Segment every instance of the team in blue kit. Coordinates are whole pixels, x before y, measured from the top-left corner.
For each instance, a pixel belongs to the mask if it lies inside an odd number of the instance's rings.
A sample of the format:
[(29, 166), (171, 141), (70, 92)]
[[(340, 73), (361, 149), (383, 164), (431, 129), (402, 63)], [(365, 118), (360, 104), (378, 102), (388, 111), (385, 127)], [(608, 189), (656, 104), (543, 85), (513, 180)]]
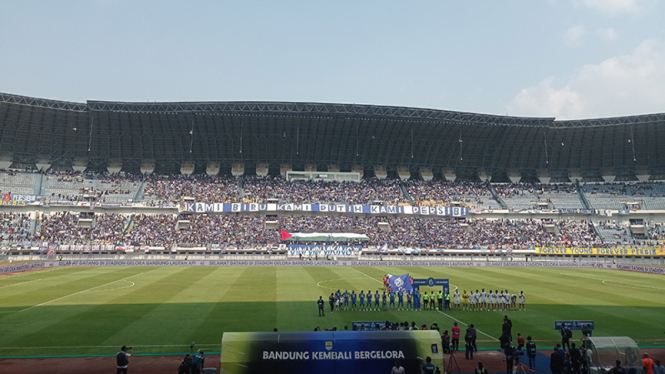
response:
[[(335, 299), (333, 303), (340, 306), (336, 310), (376, 311), (399, 310), (414, 310), (419, 311), (421, 308), (421, 299), (422, 295), (418, 288), (414, 288), (412, 292), (400, 291), (395, 292), (391, 289), (380, 294), (378, 290), (373, 293), (370, 289), (365, 293), (362, 289), (357, 295), (354, 289), (351, 292), (338, 290), (330, 296)], [(406, 297), (406, 306), (403, 304)]]

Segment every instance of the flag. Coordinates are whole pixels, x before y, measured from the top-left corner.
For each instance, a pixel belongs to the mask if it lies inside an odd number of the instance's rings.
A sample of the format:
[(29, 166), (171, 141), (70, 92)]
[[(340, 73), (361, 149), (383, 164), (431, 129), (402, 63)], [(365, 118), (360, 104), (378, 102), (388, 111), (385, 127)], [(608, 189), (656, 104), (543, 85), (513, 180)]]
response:
[(291, 234), (283, 230), (279, 230), (281, 231), (281, 240), (286, 240), (292, 236)]
[(398, 275), (400, 276), (392, 275), (389, 278), (389, 285), (394, 292), (404, 291), (408, 293), (412, 291), (413, 288), (411, 283), (409, 273), (404, 275)]
[(614, 234), (614, 238), (618, 238), (617, 239), (621, 238), (621, 236), (617, 234)]

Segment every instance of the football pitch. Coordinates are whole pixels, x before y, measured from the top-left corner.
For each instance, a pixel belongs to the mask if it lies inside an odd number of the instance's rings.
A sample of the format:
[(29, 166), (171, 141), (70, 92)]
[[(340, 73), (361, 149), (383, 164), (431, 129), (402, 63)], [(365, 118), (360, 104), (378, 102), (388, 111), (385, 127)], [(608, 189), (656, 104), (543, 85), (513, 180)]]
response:
[[(603, 269), (362, 267), (165, 267), (83, 267), (55, 268), (0, 277), (0, 357), (61, 355), (114, 354), (121, 345), (135, 346), (135, 353), (187, 353), (193, 340), (200, 349), (219, 352), (222, 333), (228, 331), (310, 331), (317, 327), (342, 329), (353, 321), (415, 321), (417, 325), (437, 323), (443, 332), (457, 319), (464, 332), (464, 325), (473, 323), (478, 330), (478, 347), (497, 348), (503, 316), (507, 314), (513, 320), (513, 334), (532, 335), (541, 349), (551, 348), (561, 337), (554, 327), (554, 320), (593, 320), (595, 324), (594, 336), (630, 336), (642, 346), (665, 346), (665, 285), (663, 276)], [(526, 296), (526, 311), (493, 312), (483, 311), (391, 311), (369, 312), (345, 311), (330, 313), (326, 297), (336, 290), (382, 290), (382, 276), (387, 273), (399, 275), (408, 273), (415, 278), (449, 278), (452, 290), (505, 289), (516, 294), (523, 290)], [(326, 317), (318, 317), (316, 301), (321, 295), (326, 301)], [(580, 332), (574, 330), (574, 342), (579, 341)]]

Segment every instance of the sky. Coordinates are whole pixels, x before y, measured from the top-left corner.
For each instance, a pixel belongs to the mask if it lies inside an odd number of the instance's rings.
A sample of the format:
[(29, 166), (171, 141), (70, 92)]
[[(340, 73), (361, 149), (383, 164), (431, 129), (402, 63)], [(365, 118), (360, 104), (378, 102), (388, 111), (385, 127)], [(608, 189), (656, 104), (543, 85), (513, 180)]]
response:
[(193, 1), (93, 0), (69, 1), (0, 0), (0, 92), (67, 101), (260, 101), (349, 103), (414, 107), (517, 116), (555, 117), (559, 119), (597, 118), (665, 112), (665, 0), (488, 0), (484, 1), (368, 0)]

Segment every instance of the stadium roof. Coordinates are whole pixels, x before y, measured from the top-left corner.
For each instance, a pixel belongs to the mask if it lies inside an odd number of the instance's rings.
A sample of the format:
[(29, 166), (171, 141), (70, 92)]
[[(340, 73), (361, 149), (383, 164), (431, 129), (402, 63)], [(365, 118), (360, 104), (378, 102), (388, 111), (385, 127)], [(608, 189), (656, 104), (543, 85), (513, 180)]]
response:
[(600, 175), (601, 170), (612, 169), (618, 174), (635, 174), (639, 168), (653, 170), (665, 167), (665, 151), (660, 150), (665, 142), (665, 113), (612, 118), (565, 121), (557, 121), (553, 118), (533, 118), (501, 116), (417, 108), (347, 104), (264, 102), (188, 102), (170, 103), (89, 101), (85, 104), (42, 99), (0, 93), (0, 157), (11, 157), (14, 162), (29, 163), (39, 158), (58, 164), (72, 163), (74, 159), (84, 159), (92, 168), (101, 167), (111, 160), (119, 160), (127, 170), (136, 170), (145, 160), (154, 160), (161, 171), (177, 171), (183, 161), (192, 161), (199, 167), (211, 161), (227, 165), (242, 163), (249, 167), (263, 162), (273, 167), (287, 163), (298, 169), (309, 163), (324, 171), (330, 165), (337, 165), (343, 170), (359, 165), (368, 170), (375, 166), (384, 166), (390, 170), (403, 166), (415, 171), (420, 167), (455, 170), (460, 175), (475, 175), (479, 168), (495, 176), (510, 171), (529, 173), (542, 169), (565, 174), (574, 169), (586, 175)]

